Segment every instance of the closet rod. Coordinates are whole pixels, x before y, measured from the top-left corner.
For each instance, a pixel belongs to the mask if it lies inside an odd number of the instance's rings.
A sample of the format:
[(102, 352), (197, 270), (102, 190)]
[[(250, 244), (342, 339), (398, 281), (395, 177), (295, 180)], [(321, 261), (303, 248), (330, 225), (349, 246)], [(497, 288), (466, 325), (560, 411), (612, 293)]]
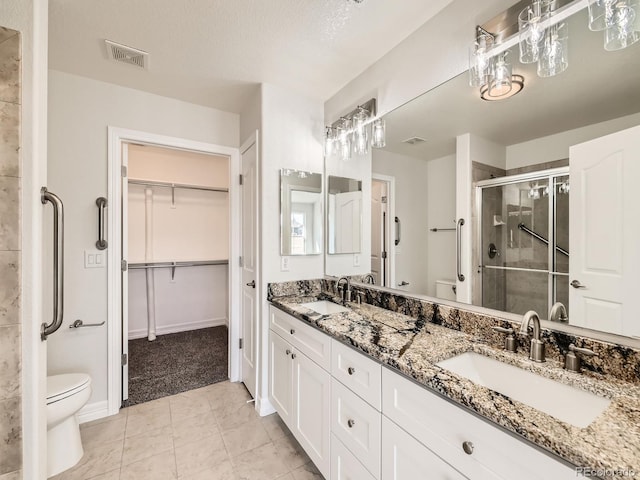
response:
[(167, 182), (154, 181), (150, 181), (135, 179), (129, 179), (127, 183), (131, 184), (147, 186), (153, 186), (173, 188), (187, 189), (220, 192), (229, 192), (228, 188), (214, 187), (210, 187), (188, 184), (173, 183)]
[(131, 263), (127, 266), (130, 269), (163, 268), (189, 267), (198, 266), (221, 265), (228, 265), (228, 260), (214, 260), (210, 261), (203, 261), (181, 262), (159, 262), (137, 263)]

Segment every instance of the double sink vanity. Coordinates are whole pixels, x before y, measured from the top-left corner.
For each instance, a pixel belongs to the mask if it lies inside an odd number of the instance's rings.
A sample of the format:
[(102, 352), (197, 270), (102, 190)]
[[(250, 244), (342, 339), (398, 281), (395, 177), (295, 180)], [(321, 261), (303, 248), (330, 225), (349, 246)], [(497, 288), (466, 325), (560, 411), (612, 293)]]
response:
[[(269, 391), (270, 401), (326, 479), (415, 479), (419, 478), (558, 479), (580, 476), (640, 476), (640, 352), (633, 349), (548, 331), (537, 332), (548, 350), (545, 363), (529, 360), (530, 336), (518, 335), (516, 353), (506, 350), (504, 330), (519, 331), (519, 324), (367, 285), (351, 286), (353, 302), (344, 302), (333, 279), (270, 284), (269, 288), (270, 312)], [(563, 368), (570, 343), (598, 354), (585, 359), (582, 373)]]

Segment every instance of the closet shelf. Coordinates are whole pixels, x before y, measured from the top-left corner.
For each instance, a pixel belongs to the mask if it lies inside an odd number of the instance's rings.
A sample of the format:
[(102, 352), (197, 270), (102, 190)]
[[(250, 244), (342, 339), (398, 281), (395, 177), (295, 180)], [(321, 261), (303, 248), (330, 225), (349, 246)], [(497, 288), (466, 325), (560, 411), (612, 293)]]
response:
[(210, 187), (198, 185), (176, 183), (155, 181), (149, 181), (141, 179), (129, 179), (127, 183), (134, 185), (150, 186), (165, 187), (175, 189), (175, 188), (197, 190), (209, 191), (218, 192), (227, 192), (230, 190), (228, 188), (216, 187)]
[(172, 262), (156, 262), (136, 263), (132, 263), (128, 264), (128, 269), (165, 268), (190, 267), (199, 266), (222, 265), (228, 265), (228, 260), (225, 259), (221, 260), (198, 261)]

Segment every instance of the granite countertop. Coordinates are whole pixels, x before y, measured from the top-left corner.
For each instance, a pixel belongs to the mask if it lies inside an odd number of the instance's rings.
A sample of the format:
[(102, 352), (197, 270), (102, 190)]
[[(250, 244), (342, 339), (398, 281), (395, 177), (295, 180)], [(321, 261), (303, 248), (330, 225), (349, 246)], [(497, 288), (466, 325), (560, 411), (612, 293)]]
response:
[[(350, 303), (350, 312), (321, 315), (299, 304), (332, 297), (325, 294), (319, 296), (287, 296), (272, 298), (272, 303), (282, 310), (351, 346), (480, 415), (561, 457), (574, 465), (592, 468), (640, 472), (640, 386), (615, 379), (606, 380), (568, 371), (557, 361), (551, 360), (541, 364), (531, 362), (523, 352), (513, 353), (493, 348), (465, 333), (371, 305)], [(578, 428), (442, 368), (436, 363), (465, 352), (475, 352), (611, 399), (609, 407), (586, 428)]]

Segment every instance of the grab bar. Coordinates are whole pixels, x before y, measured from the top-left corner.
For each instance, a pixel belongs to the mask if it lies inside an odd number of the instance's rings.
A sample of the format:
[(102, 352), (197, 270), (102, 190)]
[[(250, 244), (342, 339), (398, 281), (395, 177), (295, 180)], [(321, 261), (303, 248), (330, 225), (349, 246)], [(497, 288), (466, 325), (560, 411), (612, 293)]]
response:
[(395, 219), (396, 231), (396, 235), (395, 244), (396, 246), (400, 244), (401, 236), (401, 224), (400, 220), (396, 215)]
[[(548, 240), (537, 233), (533, 231), (527, 227), (522, 223), (519, 223), (518, 226), (519, 229), (522, 230), (547, 245), (549, 245), (549, 241)], [(567, 256), (569, 256), (569, 252), (562, 248), (556, 245), (556, 250), (563, 254)]]
[(53, 319), (50, 324), (43, 323), (41, 327), (41, 340), (45, 341), (48, 335), (52, 334), (58, 330), (62, 324), (63, 320), (64, 278), (64, 213), (63, 204), (60, 198), (56, 195), (48, 191), (46, 187), (42, 187), (41, 192), (41, 200), (42, 204), (51, 203), (54, 208), (53, 225)]
[(465, 281), (465, 276), (461, 272), (461, 228), (465, 223), (464, 219), (461, 218), (457, 221), (456, 226), (456, 267), (457, 277), (460, 282)]
[(98, 208), (98, 239), (96, 242), (96, 248), (99, 250), (104, 250), (107, 248), (108, 244), (104, 238), (104, 234), (105, 230), (104, 225), (105, 217), (104, 212), (107, 205), (107, 199), (104, 197), (100, 197), (96, 199), (96, 204)]

